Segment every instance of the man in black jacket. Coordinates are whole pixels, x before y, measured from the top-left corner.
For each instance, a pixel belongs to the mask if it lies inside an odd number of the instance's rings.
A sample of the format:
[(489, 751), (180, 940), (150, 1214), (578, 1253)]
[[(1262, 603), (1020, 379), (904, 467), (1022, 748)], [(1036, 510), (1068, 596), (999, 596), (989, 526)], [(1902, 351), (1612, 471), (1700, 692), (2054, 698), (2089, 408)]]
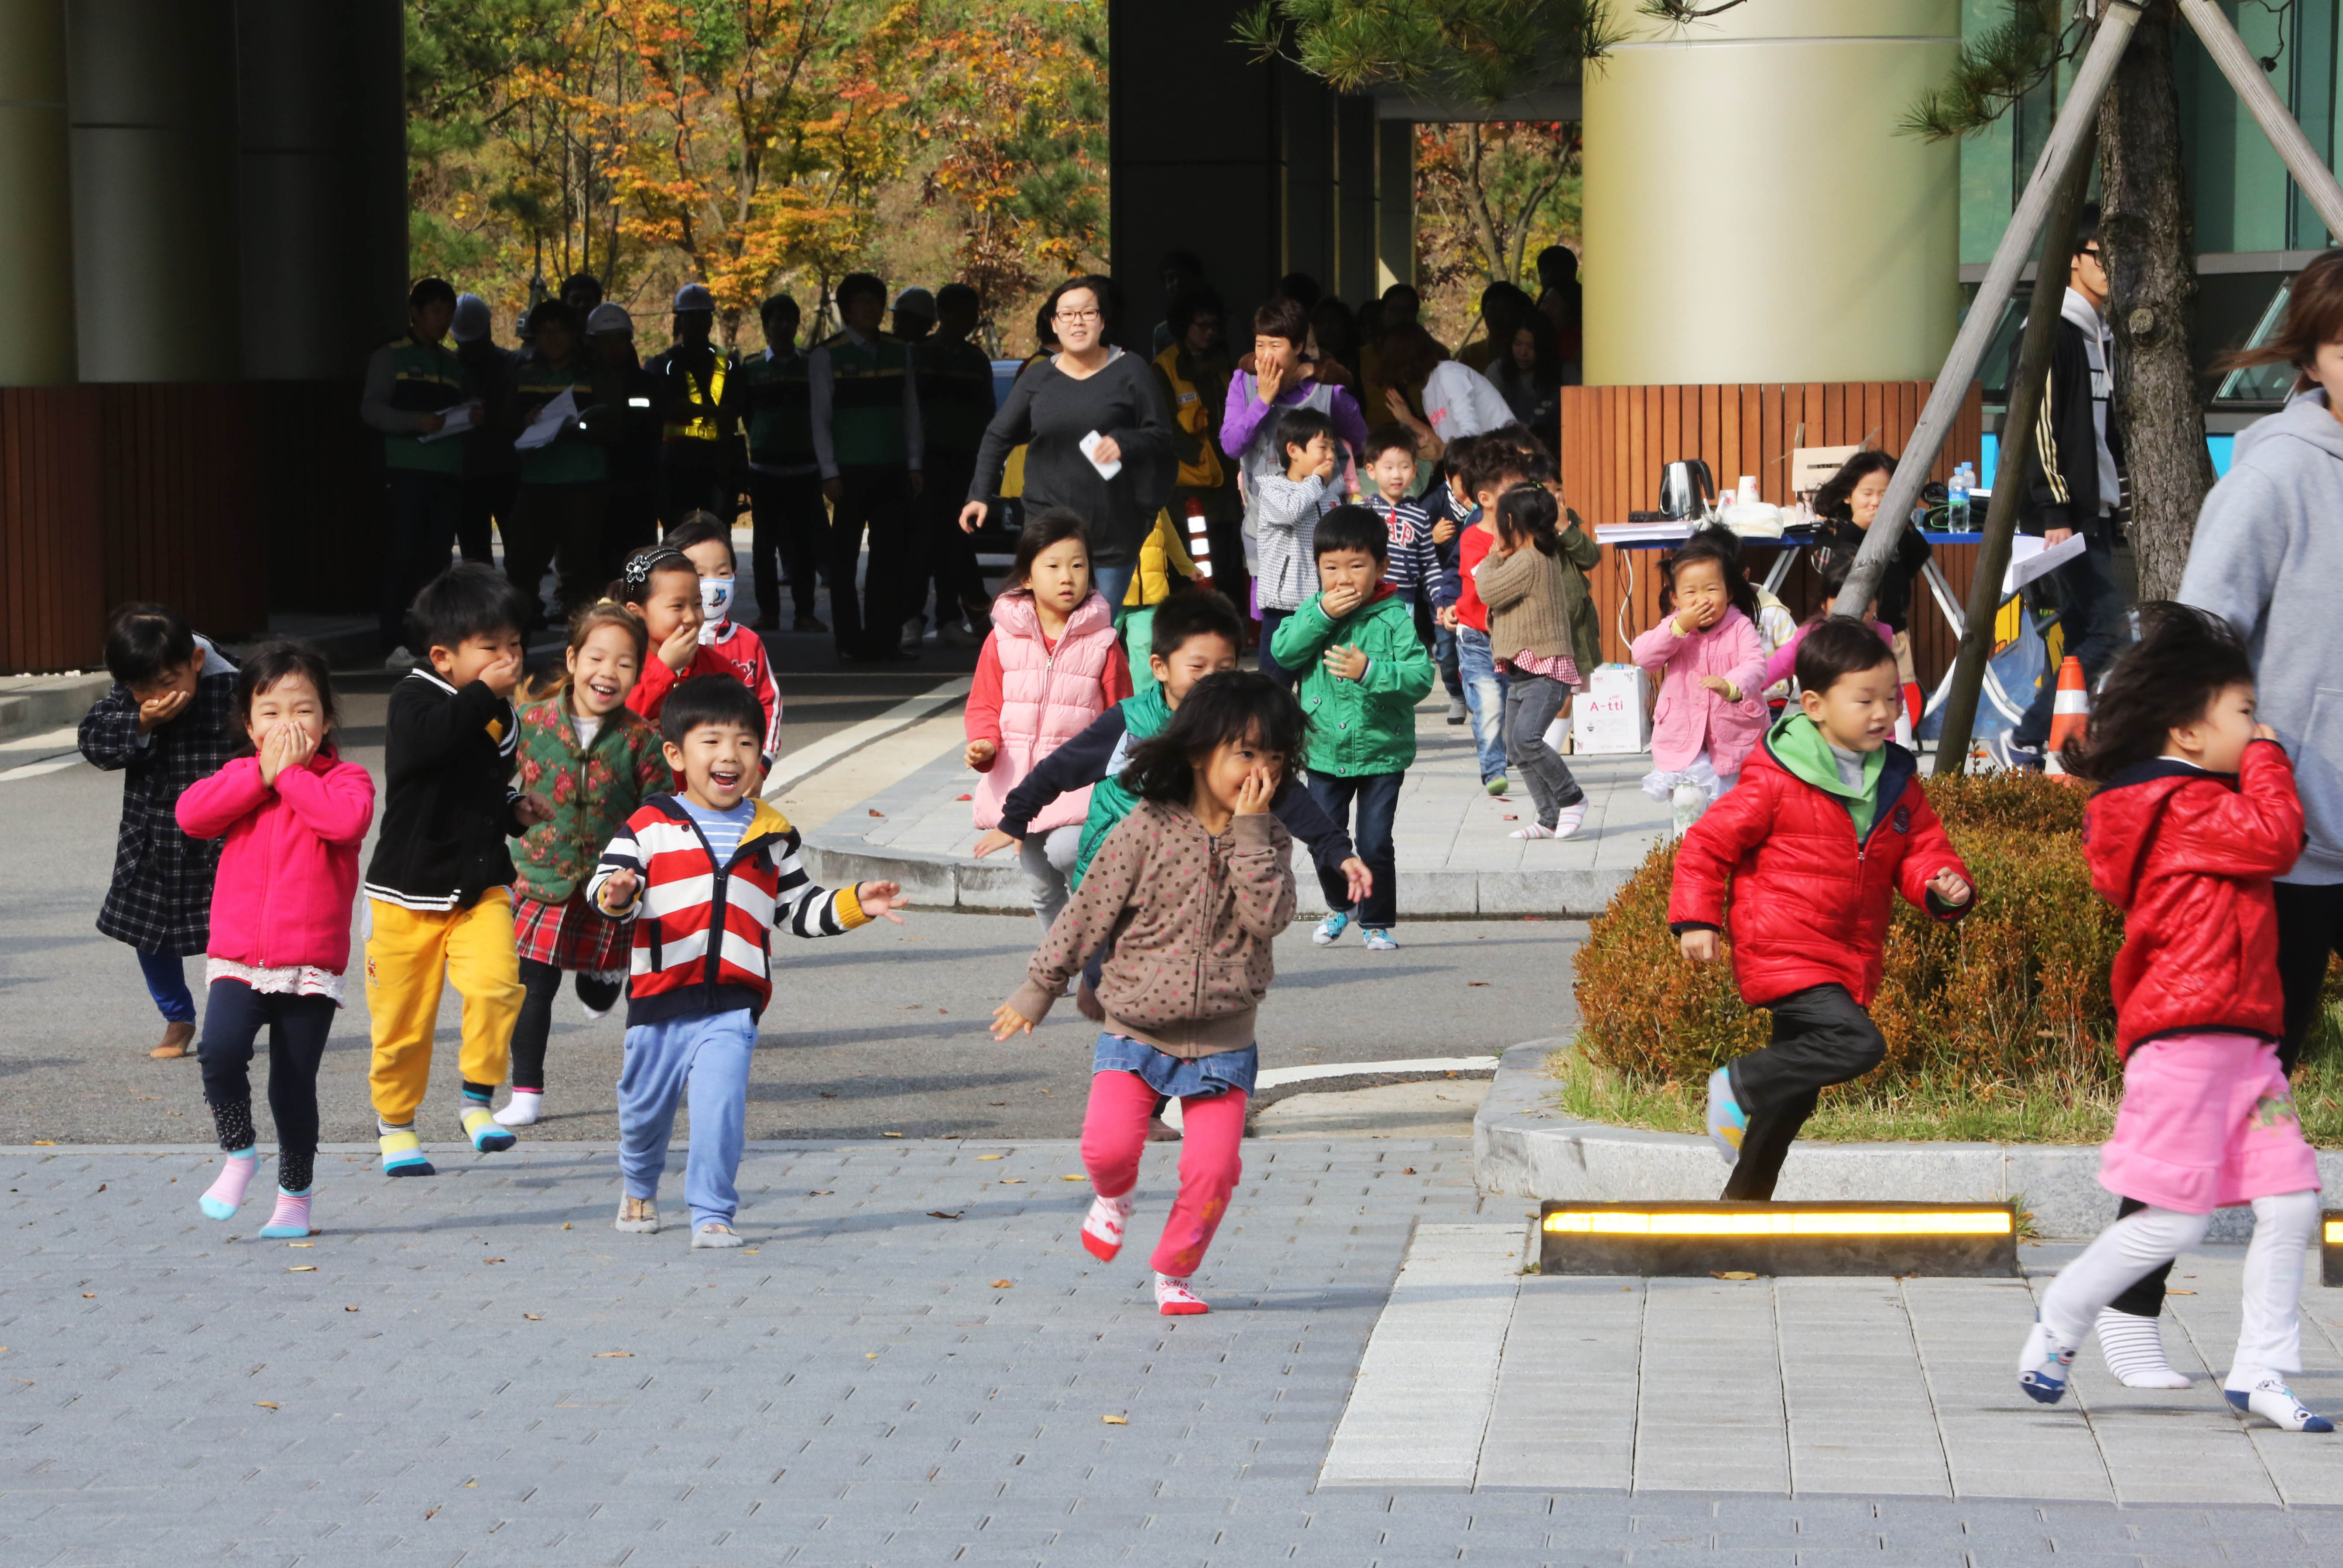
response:
[[(2040, 580), (2053, 590), (2066, 652), (2079, 659), (2087, 681), (2095, 683), (2123, 642), (2126, 605), (2113, 571), (2114, 512), (2120, 500), (2120, 436), (2110, 419), (2113, 343), (2103, 318), (2110, 289), (2098, 239), (2098, 210), (2094, 205), (2081, 214), (2045, 392), (2033, 429), (2035, 471), (2021, 505), (2019, 528), (2054, 548), (2079, 533), (2086, 541), (2085, 554)], [(2056, 670), (2046, 670), (2031, 705), (2005, 744), (2004, 766), (2039, 768), (2054, 715)]]

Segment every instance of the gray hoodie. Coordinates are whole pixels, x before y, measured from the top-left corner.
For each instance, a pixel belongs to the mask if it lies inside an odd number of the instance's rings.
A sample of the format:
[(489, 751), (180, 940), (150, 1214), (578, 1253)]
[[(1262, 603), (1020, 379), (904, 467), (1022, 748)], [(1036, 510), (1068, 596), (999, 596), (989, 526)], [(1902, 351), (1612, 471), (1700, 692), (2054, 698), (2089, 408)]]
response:
[(2293, 870), (2279, 880), (2308, 884), (2343, 883), (2343, 615), (2337, 612), (2337, 591), (2343, 584), (2343, 425), (2330, 413), (2323, 389), (2293, 397), (2283, 410), (2255, 424), (2237, 437), (2232, 467), (2208, 496), (2200, 516), (2178, 598), (2227, 618), (2247, 638), (2257, 671), (2258, 717), (2276, 730), (2294, 763), (2307, 819), (2308, 844)]

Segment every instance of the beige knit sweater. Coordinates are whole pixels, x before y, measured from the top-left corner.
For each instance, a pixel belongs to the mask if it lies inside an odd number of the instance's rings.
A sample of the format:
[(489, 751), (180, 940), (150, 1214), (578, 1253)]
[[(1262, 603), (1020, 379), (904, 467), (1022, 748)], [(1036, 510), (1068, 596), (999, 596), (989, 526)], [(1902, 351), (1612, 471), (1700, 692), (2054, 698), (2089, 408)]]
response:
[(1490, 613), (1490, 648), (1493, 658), (1507, 658), (1524, 650), (1544, 658), (1567, 654), (1577, 664), (1582, 684), (1600, 661), (1600, 642), (1584, 572), (1600, 559), (1600, 547), (1584, 534), (1574, 513), (1559, 537), (1560, 554), (1551, 558), (1526, 545), (1508, 558), (1491, 550), (1475, 569), (1475, 587)]

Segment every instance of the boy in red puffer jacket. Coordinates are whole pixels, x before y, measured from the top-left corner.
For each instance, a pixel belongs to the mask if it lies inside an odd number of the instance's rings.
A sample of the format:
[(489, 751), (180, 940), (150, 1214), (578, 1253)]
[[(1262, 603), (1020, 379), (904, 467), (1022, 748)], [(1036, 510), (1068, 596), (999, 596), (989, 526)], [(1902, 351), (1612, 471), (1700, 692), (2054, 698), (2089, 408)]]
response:
[(2119, 1218), (2063, 1271), (2044, 1296), (2017, 1368), (2023, 1392), (2046, 1404), (2064, 1395), (2074, 1352), (2107, 1308), (2150, 1279), (2161, 1297), (2161, 1270), (2204, 1240), (2214, 1208), (2251, 1202), (2256, 1223), (2243, 1269), (2243, 1327), (2224, 1383), (2228, 1403), (2290, 1431), (2328, 1432), (2334, 1426), (2295, 1399), (2284, 1374), (2300, 1369), (2299, 1295), (2306, 1255), (2320, 1222), (2319, 1174), (2288, 1090), (2273, 879), (2292, 869), (2305, 844), (2305, 816), (2289, 759), (2269, 727), (2256, 722), (2253, 669), (2245, 644), (2220, 618), (2176, 603), (2140, 605), (2141, 639), (2113, 666), (2091, 715), (2087, 751), (2068, 755), (2068, 767), (2100, 784), (2086, 815), (2085, 839), (2095, 890), (2126, 912), (2126, 939), (2111, 976), (2125, 1083), (2114, 1135), (2103, 1150), (2100, 1182), (2126, 1201)]
[(1800, 709), (1774, 723), (1746, 763), (1738, 781), (1685, 835), (1676, 862), (1669, 920), (1685, 959), (1714, 961), (1730, 897), (1735, 976), (1745, 1002), (1773, 1011), (1771, 1043), (1713, 1072), (1708, 1082), (1707, 1131), (1733, 1171), (1723, 1195), (1726, 1200), (1769, 1201), (1790, 1145), (1825, 1087), (1861, 1077), (1884, 1060), (1885, 1041), (1865, 1010), (1879, 985), (1895, 891), (1942, 920), (1958, 920), (1974, 903), (1966, 869), (1922, 791), (1913, 754), (1890, 740), (1902, 703), (1896, 658), (1867, 624), (1835, 616), (1814, 626), (1798, 651)]

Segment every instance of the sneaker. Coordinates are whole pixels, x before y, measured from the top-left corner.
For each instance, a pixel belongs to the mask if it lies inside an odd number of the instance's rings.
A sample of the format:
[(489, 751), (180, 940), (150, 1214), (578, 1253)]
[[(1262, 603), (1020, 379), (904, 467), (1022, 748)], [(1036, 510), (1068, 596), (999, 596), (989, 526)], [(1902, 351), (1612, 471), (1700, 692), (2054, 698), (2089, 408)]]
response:
[(1399, 946), (1387, 929), (1365, 928), (1363, 933), (1363, 945), (1367, 951), (1396, 951)]
[(1350, 923), (1352, 916), (1346, 911), (1335, 911), (1328, 916), (1316, 927), (1312, 936), (1313, 944), (1322, 947), (1330, 946), (1339, 940)]
[(1492, 797), (1502, 798), (1507, 793), (1509, 787), (1509, 780), (1504, 775), (1499, 775), (1484, 782), (1484, 789)]
[(2247, 1389), (2226, 1389), (2227, 1401), (2238, 1412), (2261, 1415), (2283, 1430), (2318, 1433), (2333, 1432), (2335, 1425), (2328, 1419), (2306, 1409), (2293, 1394), (2279, 1372), (2264, 1372)]
[(2016, 743), (2007, 734), (1986, 742), (1986, 755), (1995, 768), (2005, 772), (2030, 771), (2038, 772), (2045, 767), (2041, 748)]
[(1167, 1276), (1158, 1273), (1155, 1279), (1155, 1294), (1160, 1314), (1167, 1316), (1195, 1315), (1209, 1312), (1209, 1305), (1192, 1290), (1190, 1280)]
[(538, 1120), (541, 1112), (542, 1092), (514, 1090), (506, 1106), (493, 1113), (494, 1121), (505, 1127), (518, 1127), (534, 1125)]
[(1081, 1226), (1081, 1238), (1084, 1249), (1101, 1261), (1112, 1261), (1121, 1249), (1125, 1225), (1134, 1204), (1128, 1194), (1115, 1198), (1096, 1195)]
[(661, 1225), (654, 1200), (622, 1197), (614, 1227), (619, 1232), (642, 1234), (656, 1233)]
[(1707, 1081), (1705, 1121), (1707, 1133), (1725, 1162), (1729, 1166), (1736, 1165), (1747, 1123), (1746, 1115), (1733, 1095), (1728, 1070), (1721, 1067), (1713, 1071)]
[(828, 634), (831, 628), (817, 617), (810, 614), (800, 614), (795, 617), (791, 628), (794, 634)]
[(953, 620), (940, 626), (938, 632), (939, 641), (945, 646), (959, 648), (980, 647), (983, 639), (983, 635), (962, 621)]
[(400, 646), (393, 650), (385, 658), (383, 667), (387, 672), (401, 675), (410, 672), (417, 668), (420, 661), (406, 646)]
[[(2020, 1358), (2018, 1380), (2022, 1390), (2029, 1398), (2047, 1405), (2058, 1402), (2066, 1393), (2074, 1350), (2057, 1346), (2047, 1326), (2037, 1319), (2031, 1328)], [(2241, 1396), (2231, 1394), (2234, 1402)]]
[(924, 639), (927, 628), (927, 622), (924, 614), (915, 614), (903, 622), (902, 632), (905, 644), (915, 647)]
[(1469, 710), (1463, 698), (1453, 697), (1448, 699), (1448, 708), (1445, 719), (1446, 723), (1453, 726), (1462, 726), (1469, 720)]
[(746, 1241), (729, 1225), (721, 1221), (710, 1221), (695, 1229), (689, 1246), (695, 1249), (734, 1249), (742, 1247)]

